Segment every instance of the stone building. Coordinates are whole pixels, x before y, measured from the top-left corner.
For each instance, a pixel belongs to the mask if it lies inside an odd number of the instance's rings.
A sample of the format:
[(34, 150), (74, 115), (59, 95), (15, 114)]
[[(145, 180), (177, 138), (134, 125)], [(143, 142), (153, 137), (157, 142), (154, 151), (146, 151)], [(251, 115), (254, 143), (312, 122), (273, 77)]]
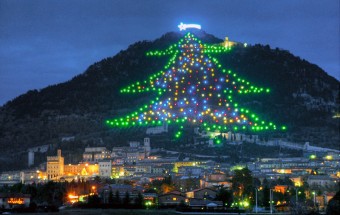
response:
[(64, 173), (64, 157), (61, 156), (61, 151), (59, 148), (57, 151), (57, 156), (47, 156), (47, 179), (50, 180), (58, 180)]

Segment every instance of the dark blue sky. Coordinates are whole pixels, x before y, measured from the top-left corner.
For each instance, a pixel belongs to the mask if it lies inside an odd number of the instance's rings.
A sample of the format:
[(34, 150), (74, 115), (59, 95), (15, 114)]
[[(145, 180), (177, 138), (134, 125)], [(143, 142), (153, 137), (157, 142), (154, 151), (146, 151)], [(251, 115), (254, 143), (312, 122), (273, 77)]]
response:
[(49, 85), (66, 81), (83, 72), (89, 65), (106, 57), (112, 56), (132, 43), (142, 40), (153, 40), (170, 31), (178, 31), (177, 26), (181, 21), (187, 23), (199, 23), (205, 31), (221, 38), (227, 36), (232, 40), (253, 44), (260, 43), (288, 50), (295, 55), (319, 66), (332, 76), (339, 80), (340, 65), (339, 46), (339, 0), (290, 0), (280, 1), (258, 0), (209, 0), (203, 1), (175, 0), (119, 0), (103, 1), (95, 0), (91, 1), (53, 0), (0, 0), (0, 105), (31, 89), (40, 89)]

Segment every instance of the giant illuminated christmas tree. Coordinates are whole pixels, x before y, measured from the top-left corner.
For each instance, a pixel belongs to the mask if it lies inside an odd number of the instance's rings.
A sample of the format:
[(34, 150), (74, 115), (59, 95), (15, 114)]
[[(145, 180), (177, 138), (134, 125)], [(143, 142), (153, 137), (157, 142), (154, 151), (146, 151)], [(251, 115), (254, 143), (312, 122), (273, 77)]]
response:
[[(163, 125), (163, 122), (181, 124), (189, 123), (202, 127), (207, 130), (230, 131), (249, 130), (253, 131), (285, 129), (285, 127), (277, 127), (274, 123), (261, 120), (256, 114), (245, 108), (239, 107), (234, 97), (244, 94), (259, 93), (269, 93), (271, 90), (254, 86), (249, 82), (237, 76), (237, 74), (229, 70), (223, 68), (216, 58), (212, 57), (213, 54), (219, 54), (231, 50), (221, 45), (210, 45), (204, 44), (191, 33), (187, 33), (177, 44), (172, 45), (164, 51), (152, 51), (147, 53), (147, 56), (158, 56), (171, 55), (170, 59), (163, 70), (152, 75), (142, 82), (136, 82), (122, 89), (120, 93), (139, 93), (155, 91), (157, 95), (149, 104), (145, 104), (128, 115), (106, 121), (107, 125), (123, 127), (138, 126), (144, 125), (149, 126)], [(180, 133), (176, 135), (178, 137)]]

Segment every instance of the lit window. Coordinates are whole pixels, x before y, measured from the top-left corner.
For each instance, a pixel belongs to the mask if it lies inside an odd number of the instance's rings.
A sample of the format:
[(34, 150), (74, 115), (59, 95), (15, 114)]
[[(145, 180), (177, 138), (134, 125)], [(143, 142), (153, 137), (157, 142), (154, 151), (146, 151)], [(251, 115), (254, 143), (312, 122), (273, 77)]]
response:
[(172, 200), (175, 201), (178, 199), (175, 197), (173, 197)]

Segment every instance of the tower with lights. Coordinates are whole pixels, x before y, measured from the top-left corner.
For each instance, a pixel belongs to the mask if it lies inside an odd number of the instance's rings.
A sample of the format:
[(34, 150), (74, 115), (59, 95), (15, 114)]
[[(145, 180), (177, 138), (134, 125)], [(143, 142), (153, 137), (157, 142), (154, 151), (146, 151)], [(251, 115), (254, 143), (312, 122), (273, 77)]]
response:
[(181, 137), (181, 129), (188, 123), (208, 131), (216, 131), (223, 132), (232, 131), (236, 132), (249, 131), (256, 131), (286, 129), (284, 126), (279, 127), (272, 122), (267, 122), (263, 120), (249, 109), (241, 107), (237, 102), (237, 97), (247, 94), (269, 93), (270, 89), (252, 85), (251, 83), (243, 78), (238, 76), (236, 72), (223, 68), (217, 59), (212, 56), (231, 51), (231, 47), (226, 47), (219, 44), (215, 45), (204, 44), (192, 33), (188, 32), (175, 44), (162, 51), (151, 51), (145, 54), (150, 57), (165, 56), (169, 56), (169, 60), (162, 70), (153, 74), (143, 81), (134, 83), (122, 89), (120, 93), (141, 93), (156, 92), (157, 96), (148, 103), (141, 106), (129, 115), (115, 118), (105, 121), (109, 126), (116, 127), (145, 126), (160, 126), (165, 122), (168, 124), (176, 124), (180, 128), (175, 137)]

